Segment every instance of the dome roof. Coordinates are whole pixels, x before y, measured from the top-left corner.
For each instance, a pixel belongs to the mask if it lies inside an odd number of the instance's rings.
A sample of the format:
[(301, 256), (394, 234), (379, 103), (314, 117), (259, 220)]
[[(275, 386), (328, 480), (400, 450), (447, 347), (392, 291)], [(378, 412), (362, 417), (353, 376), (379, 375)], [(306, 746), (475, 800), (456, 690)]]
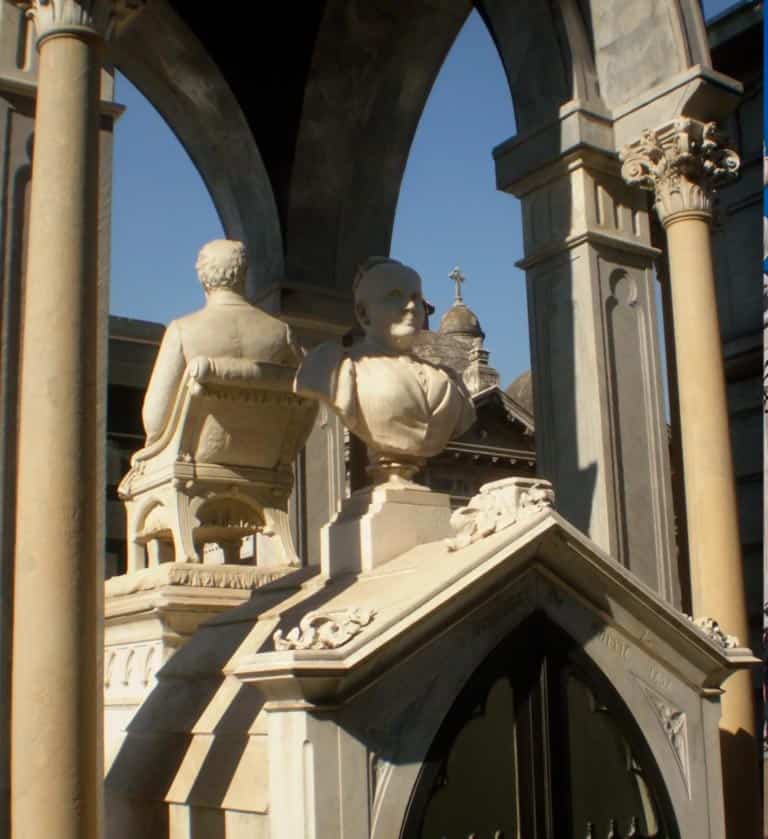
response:
[(439, 332), (446, 335), (453, 334), (458, 334), (476, 337), (484, 338), (485, 336), (478, 319), (474, 312), (470, 309), (462, 302), (456, 302), (443, 316), (440, 323)]

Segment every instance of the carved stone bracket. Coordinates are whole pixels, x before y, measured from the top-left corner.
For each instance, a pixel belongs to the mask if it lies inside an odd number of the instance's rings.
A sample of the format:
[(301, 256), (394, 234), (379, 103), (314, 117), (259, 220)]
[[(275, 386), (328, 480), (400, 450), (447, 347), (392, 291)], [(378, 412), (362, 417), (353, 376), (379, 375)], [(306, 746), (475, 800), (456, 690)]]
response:
[(511, 478), (485, 484), (467, 505), (456, 510), (451, 517), (450, 523), (457, 536), (447, 540), (448, 550), (455, 551), (552, 507), (554, 502), (554, 493), (550, 482), (537, 479)]
[(725, 649), (734, 649), (741, 646), (739, 638), (735, 636), (724, 633), (717, 621), (709, 617), (694, 618), (686, 614), (686, 618), (690, 621), (710, 639)]
[(146, 4), (146, 0), (17, 0), (16, 5), (25, 11), (27, 17), (35, 23), (38, 45), (45, 37), (66, 32), (96, 35), (104, 39), (110, 38), (121, 25)]
[(666, 224), (678, 213), (696, 211), (711, 215), (713, 198), (718, 187), (737, 176), (741, 161), (734, 151), (724, 146), (725, 141), (713, 122), (705, 123), (686, 118), (678, 118), (654, 130), (644, 130), (639, 139), (621, 149), (622, 176), (627, 183), (655, 192), (655, 207), (661, 221)]
[(279, 628), (273, 635), (275, 650), (306, 650), (335, 649), (345, 644), (359, 633), (366, 626), (371, 623), (377, 612), (373, 609), (350, 608), (325, 612), (311, 611), (302, 618), (298, 627), (293, 627), (285, 637)]

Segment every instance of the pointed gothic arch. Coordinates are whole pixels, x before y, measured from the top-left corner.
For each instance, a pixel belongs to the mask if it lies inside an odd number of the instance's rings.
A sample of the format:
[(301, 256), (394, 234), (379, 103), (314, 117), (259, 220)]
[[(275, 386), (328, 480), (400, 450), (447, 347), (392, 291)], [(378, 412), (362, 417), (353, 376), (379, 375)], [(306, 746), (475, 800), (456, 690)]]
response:
[[(631, 711), (599, 666), (585, 653), (580, 643), (542, 612), (535, 612), (518, 626), (476, 668), (450, 707), (425, 757), (411, 795), (401, 833), (401, 839), (430, 839), (442, 835), (543, 837), (551, 835), (599, 837), (608, 835), (612, 822), (621, 836), (634, 829), (637, 837), (676, 839), (680, 836), (668, 790), (652, 751)], [(680, 760), (688, 760), (684, 714), (669, 711), (669, 727), (675, 730)]]

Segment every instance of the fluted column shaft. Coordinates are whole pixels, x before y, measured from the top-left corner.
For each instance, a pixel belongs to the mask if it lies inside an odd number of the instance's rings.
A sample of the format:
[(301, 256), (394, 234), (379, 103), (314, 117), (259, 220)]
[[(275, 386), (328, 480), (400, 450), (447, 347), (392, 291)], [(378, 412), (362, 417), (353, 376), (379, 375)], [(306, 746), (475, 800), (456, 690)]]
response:
[[(740, 163), (735, 153), (723, 147), (714, 125), (681, 118), (643, 136), (622, 151), (624, 179), (655, 192), (655, 206), (667, 236), (684, 473), (693, 609), (694, 617), (713, 617), (726, 632), (747, 643), (749, 638), (726, 393), (710, 235), (713, 195), (718, 185), (736, 174)], [(753, 693), (749, 671), (740, 671), (728, 679), (722, 700), (721, 737), (726, 815), (729, 837), (757, 837), (758, 792)]]
[(59, 3), (24, 3), (36, 25), (40, 53), (30, 207), (26, 288), (22, 320), (22, 348), (16, 530), (12, 683), (11, 803), (12, 839), (92, 839), (101, 835), (101, 740), (103, 553), (103, 426), (105, 387), (101, 380), (100, 339), (106, 307), (100, 303), (97, 272), (98, 220), (99, 99), (103, 43), (114, 22), (109, 0), (81, 3), (65, 0)]

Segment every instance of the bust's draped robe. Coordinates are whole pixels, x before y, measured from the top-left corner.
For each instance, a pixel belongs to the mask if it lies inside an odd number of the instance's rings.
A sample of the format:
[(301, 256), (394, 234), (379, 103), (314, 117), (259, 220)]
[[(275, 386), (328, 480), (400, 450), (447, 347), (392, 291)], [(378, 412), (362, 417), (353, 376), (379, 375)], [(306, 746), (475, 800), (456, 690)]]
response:
[(321, 399), (330, 405), (348, 428), (378, 453), (425, 458), (438, 454), (452, 437), (459, 435), (470, 427), (475, 418), (472, 400), (462, 382), (453, 371), (419, 360), (408, 354), (390, 355), (373, 352), (363, 344), (347, 348), (328, 343), (316, 348), (304, 361), (297, 377), (296, 390), (302, 395)]

